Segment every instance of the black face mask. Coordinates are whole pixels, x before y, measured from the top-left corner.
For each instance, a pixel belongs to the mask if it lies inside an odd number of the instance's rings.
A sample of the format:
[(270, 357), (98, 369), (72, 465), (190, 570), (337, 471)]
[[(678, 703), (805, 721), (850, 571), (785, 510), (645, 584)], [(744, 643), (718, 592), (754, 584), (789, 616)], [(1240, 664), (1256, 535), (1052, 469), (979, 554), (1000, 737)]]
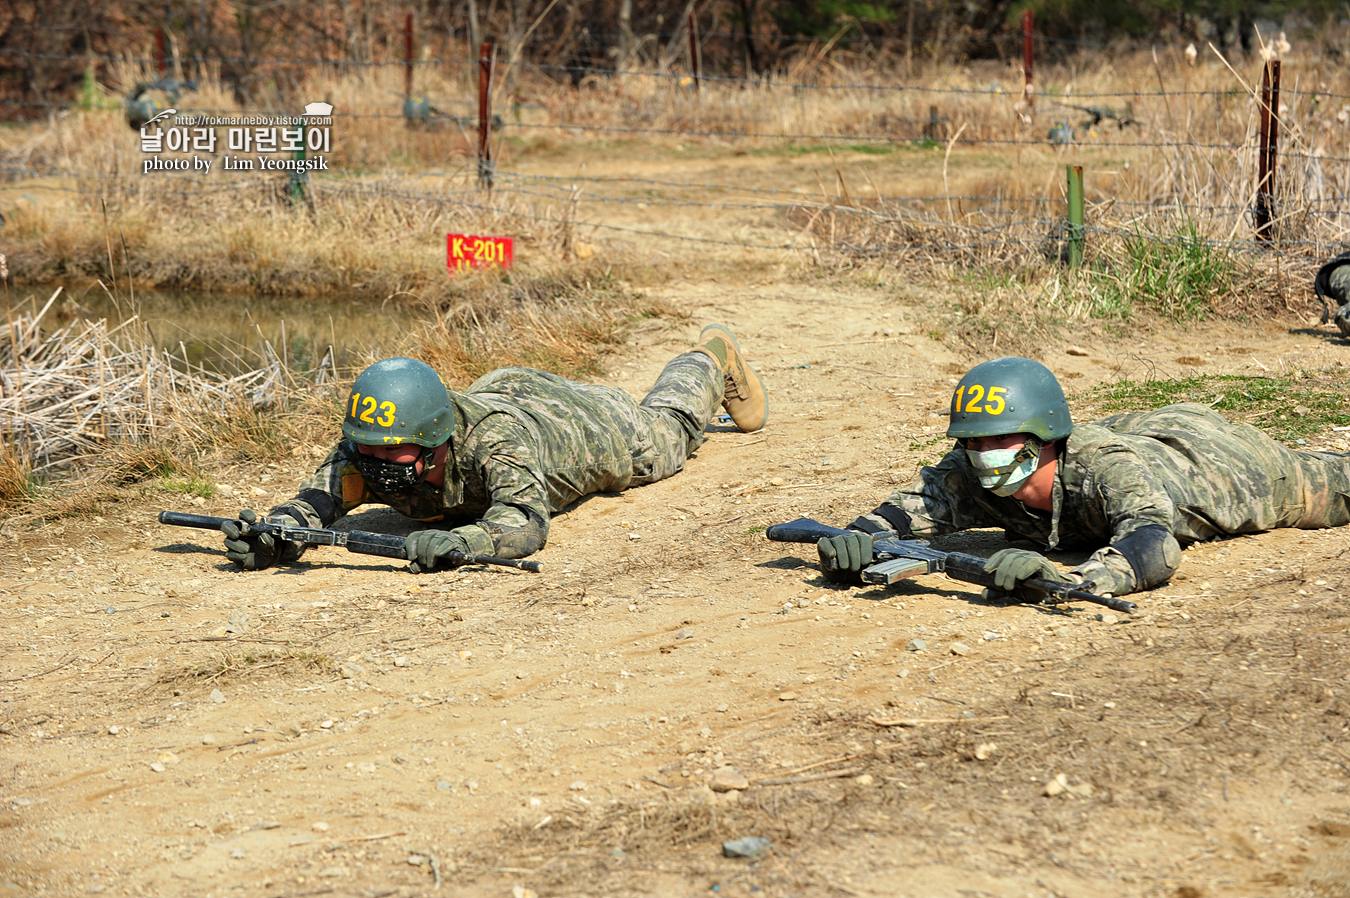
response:
[(426, 459), (428, 450), (423, 448), (420, 454), (413, 461), (405, 463), (392, 462), (372, 455), (358, 454), (356, 464), (359, 472), (368, 485), (377, 492), (389, 495), (402, 495), (410, 493), (421, 483), (426, 470), (425, 465), (423, 474), (417, 473), (417, 463)]

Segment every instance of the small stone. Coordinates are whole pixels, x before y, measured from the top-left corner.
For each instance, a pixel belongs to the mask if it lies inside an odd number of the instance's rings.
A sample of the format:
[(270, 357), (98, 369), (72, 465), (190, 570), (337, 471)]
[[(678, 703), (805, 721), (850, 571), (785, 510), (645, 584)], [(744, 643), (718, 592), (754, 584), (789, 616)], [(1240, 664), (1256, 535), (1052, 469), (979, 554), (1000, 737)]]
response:
[(1294, 416), (1304, 416), (1311, 413), (1311, 408), (1305, 405), (1297, 405), (1293, 411)]
[(630, 532), (627, 537), (631, 540), (637, 540), (641, 539), (641, 535), (637, 533), (633, 533)]
[(1043, 788), (1043, 792), (1046, 796), (1053, 797), (1065, 792), (1067, 788), (1067, 777), (1063, 774), (1058, 774), (1055, 778), (1047, 782)]
[(161, 773), (165, 772), (166, 768), (165, 765), (157, 761), (150, 763), (150, 767), (154, 772)]
[(907, 645), (907, 650), (911, 652), (921, 652), (927, 649), (927, 642), (921, 639), (915, 638), (910, 641)]
[(206, 745), (216, 745), (218, 742), (217, 738), (214, 734), (208, 733), (204, 733), (201, 737), (201, 744)]
[(713, 772), (709, 785), (713, 792), (724, 792), (744, 790), (750, 787), (746, 777), (736, 768), (727, 766), (720, 768)]
[(442, 780), (438, 780), (435, 785), (436, 790), (449, 790), (453, 788), (453, 786), (450, 782)]
[(158, 762), (167, 765), (176, 764), (179, 760), (177, 756), (171, 752), (165, 752), (158, 757)]
[(996, 743), (988, 742), (977, 744), (974, 753), (974, 757), (978, 760), (986, 760), (992, 756), (997, 749)]
[(334, 721), (330, 719), (321, 722), (319, 725), (321, 729), (332, 729), (334, 725)]
[(693, 638), (694, 635), (693, 631), (687, 628), (682, 628), (674, 634), (674, 640), (685, 640)]
[(397, 668), (408, 668), (413, 666), (412, 662), (405, 656), (400, 656), (396, 658), (394, 663)]
[(1108, 624), (1116, 624), (1119, 620), (1118, 615), (1107, 613), (1105, 614), (1100, 614), (1096, 615), (1097, 619), (1102, 622)]
[(31, 805), (32, 803), (31, 799), (23, 797), (19, 797), (11, 800), (11, 804), (15, 807), (26, 807)]
[(427, 858), (423, 855), (417, 854), (407, 856), (406, 863), (413, 866), (419, 866), (423, 865), (427, 862)]
[(209, 701), (213, 703), (221, 704), (226, 702), (226, 696), (218, 689), (213, 689), (209, 697)]
[(537, 898), (537, 895), (535, 891), (531, 889), (517, 885), (512, 888), (512, 898)]
[(358, 679), (364, 675), (364, 669), (359, 665), (352, 662), (345, 662), (339, 666), (339, 671), (343, 679)]
[(1066, 353), (1071, 356), (1082, 357), (1086, 357), (1090, 354), (1085, 350), (1077, 346), (1071, 346), (1066, 349)]
[(715, 709), (717, 713), (727, 713), (729, 706), (725, 703), (721, 703)]
[(724, 856), (730, 858), (757, 858), (766, 854), (772, 845), (768, 840), (761, 837), (751, 836), (724, 842), (722, 847)]
[(861, 786), (870, 786), (874, 784), (874, 778), (869, 774), (863, 774), (853, 778), (854, 782)]
[(962, 656), (966, 656), (971, 653), (971, 649), (963, 643), (955, 642), (950, 645), (950, 652), (955, 655)]
[(777, 698), (781, 701), (795, 701), (798, 697), (797, 693), (791, 690), (780, 693)]
[(910, 676), (910, 670), (907, 668), (901, 668), (896, 674), (897, 678), (906, 678)]
[(584, 791), (588, 788), (586, 782), (579, 780), (572, 782), (568, 788), (572, 791)]
[(243, 859), (245, 856), (243, 849), (237, 847), (231, 851), (231, 858), (236, 859)]
[(314, 822), (311, 827), (315, 832), (327, 832), (330, 826), (325, 822)]
[(112, 725), (107, 728), (108, 733), (111, 735), (118, 735), (120, 731), (120, 726)]

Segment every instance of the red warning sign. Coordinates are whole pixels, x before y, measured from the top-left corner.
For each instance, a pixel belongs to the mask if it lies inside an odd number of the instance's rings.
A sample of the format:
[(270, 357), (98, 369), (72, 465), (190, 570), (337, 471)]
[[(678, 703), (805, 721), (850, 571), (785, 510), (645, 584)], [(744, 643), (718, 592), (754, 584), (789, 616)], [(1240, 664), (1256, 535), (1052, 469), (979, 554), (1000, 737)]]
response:
[(513, 239), (509, 237), (494, 237), (449, 233), (447, 237), (447, 256), (448, 268), (451, 274), (471, 268), (498, 267), (505, 269), (511, 267), (513, 259)]

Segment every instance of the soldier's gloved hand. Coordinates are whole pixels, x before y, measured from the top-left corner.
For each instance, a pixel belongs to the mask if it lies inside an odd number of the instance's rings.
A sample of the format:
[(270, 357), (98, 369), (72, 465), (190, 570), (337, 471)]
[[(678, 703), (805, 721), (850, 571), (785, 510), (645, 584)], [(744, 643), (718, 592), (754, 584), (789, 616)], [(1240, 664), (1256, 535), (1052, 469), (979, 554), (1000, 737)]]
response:
[(432, 572), (436, 569), (457, 566), (446, 557), (452, 553), (469, 554), (471, 550), (463, 538), (451, 532), (442, 530), (427, 530), (411, 533), (406, 540), (406, 553), (410, 562), (409, 569), (414, 573)]
[(858, 531), (851, 531), (841, 535), (822, 538), (817, 543), (821, 571), (827, 580), (838, 583), (859, 583), (861, 579), (861, 571), (871, 563), (873, 556), (873, 539), (871, 535)]
[(1063, 574), (1055, 564), (1039, 553), (1027, 550), (1010, 548), (997, 552), (986, 561), (983, 570), (994, 575), (996, 593), (988, 593), (985, 598), (998, 598), (998, 593), (1014, 595), (1025, 600), (1039, 600), (1041, 594), (1034, 591), (1019, 589), (1020, 584), (1027, 579), (1043, 579), (1055, 582), (1072, 582), (1072, 578)]
[[(267, 533), (258, 533), (250, 527), (260, 519), (250, 508), (240, 512), (239, 521), (226, 521), (221, 524), (221, 530), (225, 536), (226, 558), (237, 563), (245, 570), (260, 570), (279, 563), (292, 563), (298, 559), (301, 553), (301, 547), (292, 541), (278, 539)], [(276, 521), (293, 526), (300, 526), (299, 522), (289, 515), (279, 515)]]

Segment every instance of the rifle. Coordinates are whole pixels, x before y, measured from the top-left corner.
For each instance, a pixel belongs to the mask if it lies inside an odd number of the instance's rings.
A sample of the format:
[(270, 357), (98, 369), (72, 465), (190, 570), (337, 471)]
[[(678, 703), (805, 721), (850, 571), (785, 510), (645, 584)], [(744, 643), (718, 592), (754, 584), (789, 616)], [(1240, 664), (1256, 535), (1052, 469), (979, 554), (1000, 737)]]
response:
[[(341, 546), (354, 553), (400, 559), (407, 559), (405, 537), (357, 530), (347, 531), (291, 526), (264, 518), (253, 523), (235, 522), (241, 528), (256, 533), (268, 533), (279, 539), (298, 542), (306, 546), (322, 545)], [(452, 565), (485, 564), (505, 566), (536, 573), (541, 571), (541, 565), (537, 562), (502, 558), (493, 556), (452, 552), (445, 556)], [(160, 511), (158, 521), (163, 524), (219, 531), (222, 524), (233, 519), (167, 511)]]
[[(991, 588), (995, 587), (993, 575), (984, 571), (985, 559), (964, 553), (940, 551), (930, 548), (925, 541), (887, 539), (873, 541), (873, 552), (878, 561), (863, 570), (862, 577), (866, 583), (888, 585), (919, 574), (944, 572), (955, 579)], [(1135, 603), (1100, 595), (1062, 583), (1041, 579), (1028, 579), (1018, 584), (1045, 594), (1042, 604), (1053, 604), (1070, 601), (1092, 602), (1128, 614), (1136, 613)], [(809, 518), (800, 518), (794, 521), (767, 527), (766, 536), (772, 541), (802, 543), (816, 543), (822, 538), (845, 534), (849, 531), (827, 526)], [(1090, 582), (1082, 586), (1091, 588)]]

